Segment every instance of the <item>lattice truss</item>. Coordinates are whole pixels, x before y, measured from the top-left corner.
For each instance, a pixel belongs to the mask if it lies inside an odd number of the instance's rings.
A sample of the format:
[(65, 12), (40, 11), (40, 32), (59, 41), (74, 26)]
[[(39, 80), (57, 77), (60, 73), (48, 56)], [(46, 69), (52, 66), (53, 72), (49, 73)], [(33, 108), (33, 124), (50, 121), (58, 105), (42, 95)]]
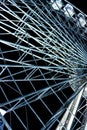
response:
[[(35, 0), (0, 0), (0, 129), (16, 130), (20, 129), (21, 130), (52, 130), (74, 130), (83, 128), (85, 130), (87, 122), (86, 116), (85, 118), (83, 113), (87, 113), (86, 108), (86, 99), (87, 91), (86, 82), (87, 70), (86, 66), (87, 64), (87, 60), (86, 39), (82, 38), (85, 36), (83, 31), (85, 27), (81, 22), (82, 27), (78, 26), (76, 16), (74, 13), (74, 17), (69, 17), (69, 13), (65, 13), (63, 9), (67, 3), (65, 0), (63, 6), (58, 6), (57, 1)], [(63, 8), (60, 11), (59, 7)]]

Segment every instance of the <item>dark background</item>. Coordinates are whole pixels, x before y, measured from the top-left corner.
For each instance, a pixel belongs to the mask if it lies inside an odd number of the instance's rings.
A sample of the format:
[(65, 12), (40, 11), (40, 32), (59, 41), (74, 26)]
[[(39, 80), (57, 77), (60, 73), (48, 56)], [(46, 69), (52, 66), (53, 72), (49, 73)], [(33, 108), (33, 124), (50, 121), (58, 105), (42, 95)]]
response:
[[(37, 103), (32, 104), (34, 103), (30, 104), (33, 106), (31, 107), (34, 107), (37, 112), (38, 116), (39, 114), (42, 118), (43, 117), (43, 122), (44, 120), (45, 124), (50, 116), (50, 114), (48, 115), (47, 116), (48, 112), (46, 115), (46, 112), (45, 107), (44, 109), (41, 103), (42, 102), (35, 102)], [(86, 4), (87, 0), (69, 0), (69, 1), (82, 11), (87, 14), (87, 2)], [(57, 110), (58, 108), (58, 107), (56, 103), (56, 100), (53, 94), (51, 97), (46, 99), (46, 97), (44, 100), (48, 105), (51, 109), (54, 114)], [(33, 112), (30, 111), (32, 110), (28, 111), (27, 115), (28, 113), (29, 115), (30, 121), (31, 127), (30, 125), (30, 130), (33, 130), (35, 125), (36, 128), (36, 126), (39, 127), (43, 127), (38, 125), (40, 125), (40, 124), (33, 113)], [(18, 110), (18, 112), (20, 115), (21, 117), (21, 112), (23, 115), (23, 108), (20, 112), (20, 114)], [(50, 104), (50, 99), (52, 99), (53, 104)], [(63, 93), (66, 93), (67, 96), (67, 91)], [(62, 100), (65, 98), (61, 97)], [(56, 128), (52, 128), (53, 130)], [(43, 113), (43, 115), (40, 115), (41, 114)], [(16, 120), (15, 117), (14, 120)], [(14, 123), (13, 120), (12, 123)], [(58, 125), (58, 124), (59, 123), (55, 124)], [(23, 129), (21, 128), (20, 128), (21, 130)], [(39, 130), (38, 127), (37, 130)], [(13, 41), (12, 37), (11, 38)], [(55, 110), (54, 108), (55, 105)], [(44, 115), (44, 118), (43, 116)], [(23, 119), (23, 116), (22, 117)], [(16, 125), (15, 126), (16, 128)]]
[(87, 14), (87, 0), (67, 0), (73, 4), (82, 11)]

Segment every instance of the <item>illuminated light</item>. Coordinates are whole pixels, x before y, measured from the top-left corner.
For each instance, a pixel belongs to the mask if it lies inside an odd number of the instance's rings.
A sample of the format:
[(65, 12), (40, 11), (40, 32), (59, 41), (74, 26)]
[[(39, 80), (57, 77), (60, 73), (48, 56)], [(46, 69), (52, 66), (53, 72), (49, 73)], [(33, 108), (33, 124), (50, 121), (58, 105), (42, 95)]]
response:
[(84, 97), (87, 97), (87, 86), (86, 84), (84, 91)]
[(51, 3), (54, 3), (54, 0), (51, 0)]
[(63, 4), (62, 5), (62, 0), (56, 0), (54, 3), (53, 0), (51, 0), (52, 4), (52, 7), (56, 10), (58, 10), (62, 8)]
[(0, 112), (3, 117), (6, 113), (6, 111), (0, 108)]
[(77, 20), (78, 18), (77, 22), (77, 26), (82, 26), (83, 28), (86, 24), (85, 16), (83, 14), (79, 13), (77, 16)]
[(69, 4), (67, 4), (64, 8), (64, 14), (68, 17), (72, 17), (75, 13), (73, 7)]
[(83, 130), (87, 130), (87, 124), (86, 122), (85, 129)]

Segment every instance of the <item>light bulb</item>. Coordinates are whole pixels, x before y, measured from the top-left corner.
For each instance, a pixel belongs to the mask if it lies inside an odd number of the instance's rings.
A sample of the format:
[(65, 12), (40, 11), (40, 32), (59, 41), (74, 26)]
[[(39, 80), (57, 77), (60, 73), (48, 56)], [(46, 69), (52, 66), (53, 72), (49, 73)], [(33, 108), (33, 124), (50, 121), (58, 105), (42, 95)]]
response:
[(77, 26), (82, 26), (83, 28), (86, 24), (85, 16), (83, 14), (79, 13), (77, 16)]
[(62, 0), (56, 0), (54, 3), (53, 0), (52, 1), (52, 7), (56, 10), (58, 10), (62, 8), (63, 4), (62, 5)]
[(68, 4), (64, 7), (64, 14), (68, 17), (72, 17), (75, 13), (72, 5)]

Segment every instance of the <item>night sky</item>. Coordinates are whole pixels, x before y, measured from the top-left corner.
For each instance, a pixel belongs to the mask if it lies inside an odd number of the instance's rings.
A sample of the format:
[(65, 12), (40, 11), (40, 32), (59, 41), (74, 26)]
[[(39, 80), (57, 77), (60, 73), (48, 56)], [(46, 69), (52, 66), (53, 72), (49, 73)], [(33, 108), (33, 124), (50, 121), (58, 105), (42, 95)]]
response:
[(87, 14), (87, 0), (67, 0), (69, 1), (77, 7), (86, 14)]
[[(48, 121), (51, 116), (50, 112), (49, 114), (46, 108), (44, 107), (43, 106), (42, 102), (40, 101), (38, 101), (34, 103), (32, 101), (31, 105), (33, 109), (34, 108), (38, 115), (40, 115), (42, 119), (44, 122), (45, 124)], [(56, 112), (61, 105), (61, 102), (58, 101), (58, 99), (56, 99), (55, 95), (51, 95), (50, 97), (46, 97), (43, 101), (46, 103), (53, 113), (57, 113)], [(42, 127), (42, 126), (39, 121), (29, 107), (28, 109), (27, 107), (28, 113), (27, 111), (27, 115), (29, 115), (29, 126), (30, 130), (33, 130), (35, 126), (36, 127), (37, 126), (38, 128), (35, 128), (35, 129), (40, 130), (38, 129), (40, 127)], [(69, 1), (82, 11), (86, 14), (87, 14), (87, 0), (67, 0)], [(29, 86), (29, 91), (33, 91), (33, 89), (30, 89), (31, 83), (27, 83), (27, 81), (25, 85), (25, 81), (24, 83), (21, 83), (20, 86), (21, 91), (24, 91), (22, 92), (25, 96), (26, 93), (27, 95), (28, 89), (23, 89), (21, 89), (25, 87), (26, 88), (28, 87), (26, 86)], [(8, 100), (11, 100), (13, 96), (14, 99), (16, 95), (17, 97), (17, 95), (13, 93), (13, 90), (12, 93), (10, 89), (10, 94), (9, 94), (9, 90), (8, 88), (8, 92), (6, 88), (5, 89), (5, 90), (7, 94), (7, 95), (11, 95), (7, 97), (10, 99)], [(20, 111), (20, 109), (17, 111), (19, 115), (22, 119), (24, 122), (25, 120), (25, 118), (23, 119), (23, 113), (24, 115), (26, 114), (22, 112), (25, 112), (25, 108), (22, 108)], [(71, 96), (72, 92), (73, 91), (69, 91), (66, 89), (62, 91), (68, 99)], [(42, 82), (40, 83), (42, 84), (36, 82), (32, 82), (32, 83), (35, 87), (36, 84), (36, 88), (35, 88), (36, 90), (38, 86), (42, 86), (43, 87), (47, 85), (48, 84), (46, 84)], [(13, 119), (12, 123), (14, 124), (11, 124), (15, 127), (14, 128), (13, 130), (15, 129), (17, 130), (17, 128), (18, 127), (20, 126), (14, 125), (16, 123), (14, 123), (16, 120), (14, 116), (15, 115), (12, 115)], [(57, 96), (60, 96), (62, 101), (65, 102), (66, 100), (64, 96), (63, 98), (63, 94), (60, 92), (56, 93), (59, 95)], [(14, 40), (15, 43), (16, 39), (14, 39), (11, 35), (11, 38), (9, 34), (9, 40), (11, 43), (11, 39), (13, 43), (13, 38)], [(2, 50), (4, 53), (4, 50), (5, 49), (5, 51), (9, 49), (7, 48), (6, 49), (5, 46), (4, 44), (4, 47), (3, 48), (3, 45), (2, 44)], [(18, 57), (19, 55), (19, 53), (16, 53), (14, 58)], [(50, 85), (54, 84), (55, 82), (53, 81), (54, 82), (49, 82)], [(8, 35), (7, 37), (3, 35), (2, 38), (2, 40), (4, 36), (6, 41), (6, 38), (8, 38)], [(6, 56), (11, 58), (11, 55), (7, 55), (7, 52), (6, 55)], [(50, 103), (50, 99), (52, 99), (52, 103)], [(16, 72), (16, 69), (10, 71), (14, 72), (12, 71), (15, 71)], [(16, 85), (12, 84), (13, 87)], [(19, 129), (22, 130), (22, 128), (18, 128)], [(2, 88), (6, 87), (2, 84), (4, 87)], [(9, 19), (10, 14), (8, 17)], [(7, 117), (5, 118), (8, 118), (8, 114)], [(58, 124), (54, 126), (56, 126), (59, 124), (57, 123)], [(21, 71), (19, 70), (17, 70), (17, 71)], [(69, 92), (69, 94), (66, 93)], [(9, 48), (10, 51), (10, 46)], [(7, 73), (8, 75), (8, 70)], [(30, 58), (29, 56), (28, 58)], [(50, 76), (49, 74), (48, 76)], [(52, 129), (54, 129), (53, 127)], [(7, 14), (6, 15), (7, 17)], [(21, 76), (22, 78), (22, 75)], [(57, 80), (56, 82), (57, 83)], [(77, 116), (78, 118), (78, 115)]]

